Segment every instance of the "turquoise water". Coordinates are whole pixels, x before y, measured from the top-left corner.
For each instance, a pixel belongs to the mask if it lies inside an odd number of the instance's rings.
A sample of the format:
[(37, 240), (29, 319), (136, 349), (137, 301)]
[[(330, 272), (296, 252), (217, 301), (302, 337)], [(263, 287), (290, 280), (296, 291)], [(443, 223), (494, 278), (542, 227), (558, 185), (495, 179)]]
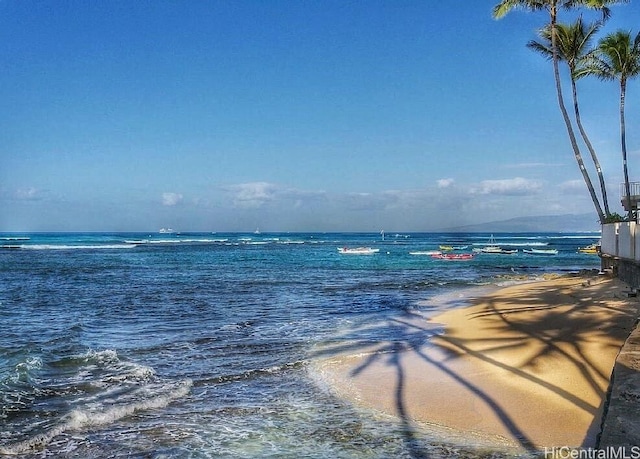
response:
[[(471, 286), (494, 285), (513, 279), (599, 268), (599, 257), (577, 253), (577, 248), (597, 241), (600, 234), (495, 234), (498, 244), (520, 250), (516, 255), (480, 254), (470, 261), (437, 260), (409, 252), (435, 250), (440, 244), (467, 245), (466, 252), (487, 242), (490, 234), (385, 234), (323, 234), (319, 233), (247, 234), (0, 234), (0, 453), (31, 457), (204, 457), (317, 457), (372, 458), (403, 457), (485, 457), (487, 451), (439, 441), (419, 426), (408, 426), (357, 408), (336, 397), (314, 376), (311, 365), (326, 342), (357, 352), (374, 342), (401, 339), (392, 328), (368, 326), (389, 318), (415, 313), (433, 314), (425, 300)], [(380, 249), (373, 255), (339, 254), (337, 248), (362, 246)], [(524, 247), (558, 248), (557, 256), (539, 256), (521, 253)]]

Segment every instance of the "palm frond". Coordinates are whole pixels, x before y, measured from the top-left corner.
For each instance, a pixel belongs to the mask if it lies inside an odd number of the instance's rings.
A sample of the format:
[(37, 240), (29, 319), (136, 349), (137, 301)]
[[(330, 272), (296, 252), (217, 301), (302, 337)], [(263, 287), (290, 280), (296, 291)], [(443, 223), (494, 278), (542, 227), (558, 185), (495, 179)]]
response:
[(494, 19), (500, 19), (513, 10), (518, 9), (526, 11), (536, 11), (547, 8), (550, 4), (550, 0), (503, 0), (493, 8), (492, 15)]
[(600, 10), (602, 17), (603, 22), (609, 19), (611, 14), (611, 11), (609, 7), (618, 4), (622, 4), (629, 3), (629, 0), (566, 0), (561, 2), (562, 7), (565, 9), (585, 8), (589, 9)]
[(579, 79), (588, 76), (594, 76), (603, 81), (610, 81), (614, 79), (613, 73), (609, 64), (598, 56), (598, 51), (595, 50), (585, 56), (580, 61), (580, 65), (575, 69), (574, 78)]
[(553, 52), (551, 48), (542, 43), (536, 41), (532, 40), (527, 43), (526, 47), (540, 54), (548, 60), (551, 60), (553, 57)]
[[(574, 23), (570, 24), (560, 23), (556, 24), (556, 48), (559, 59), (566, 61), (569, 65), (570, 69), (573, 69), (588, 51), (588, 47), (595, 34), (600, 28), (602, 23), (598, 22), (589, 24), (585, 24), (580, 16)], [(551, 39), (551, 26), (546, 26), (539, 31), (539, 36), (543, 39), (542, 43), (534, 41), (530, 41), (527, 46), (534, 51), (538, 52), (547, 58), (551, 59), (553, 54)]]
[(638, 50), (639, 53), (640, 51), (640, 31), (636, 36), (634, 40), (634, 44), (633, 47)]
[(607, 70), (611, 73), (611, 77), (616, 79), (623, 80), (636, 77), (640, 75), (640, 37), (637, 35), (632, 43), (631, 32), (620, 30), (606, 36), (600, 40), (598, 47), (598, 55), (599, 59), (607, 63)]

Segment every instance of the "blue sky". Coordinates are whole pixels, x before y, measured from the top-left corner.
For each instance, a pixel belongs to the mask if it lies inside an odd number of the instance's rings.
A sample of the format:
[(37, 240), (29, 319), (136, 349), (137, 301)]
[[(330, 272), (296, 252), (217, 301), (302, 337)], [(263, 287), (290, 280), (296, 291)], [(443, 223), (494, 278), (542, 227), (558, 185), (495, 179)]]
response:
[[(516, 217), (594, 212), (574, 159), (556, 103), (551, 64), (525, 47), (547, 16), (514, 11), (498, 22), (490, 17), (496, 0), (419, 0), (353, 1), (337, 0), (137, 1), (1, 0), (0, 11), (0, 231), (151, 231), (167, 226), (182, 231), (350, 231), (424, 231)], [(618, 185), (622, 177), (619, 143), (617, 83), (580, 81), (583, 120), (599, 154), (610, 189), (612, 208), (620, 212)], [(640, 80), (629, 85), (627, 104), (630, 179), (636, 180), (640, 156)], [(613, 16), (603, 31), (640, 30), (639, 2), (613, 8)]]

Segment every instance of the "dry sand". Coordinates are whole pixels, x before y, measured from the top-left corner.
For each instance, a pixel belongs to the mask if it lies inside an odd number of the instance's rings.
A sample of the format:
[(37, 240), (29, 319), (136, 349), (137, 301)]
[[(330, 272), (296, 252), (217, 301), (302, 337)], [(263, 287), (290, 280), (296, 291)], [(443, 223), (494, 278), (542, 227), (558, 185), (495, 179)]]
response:
[[(451, 310), (428, 320), (419, 317), (394, 319), (383, 326), (395, 327), (399, 339), (353, 350), (325, 350), (325, 357), (318, 365), (320, 372), (336, 392), (359, 405), (399, 417), (403, 422), (441, 426), (452, 432), (460, 432), (471, 445), (477, 437), (501, 447), (533, 451), (554, 446), (594, 446), (598, 434), (611, 373), (617, 353), (629, 334), (637, 316), (638, 300), (624, 296), (625, 284), (607, 277), (561, 277), (553, 280), (516, 285), (504, 288), (472, 301), (470, 306)], [(444, 326), (444, 332), (432, 337), (436, 324)]]

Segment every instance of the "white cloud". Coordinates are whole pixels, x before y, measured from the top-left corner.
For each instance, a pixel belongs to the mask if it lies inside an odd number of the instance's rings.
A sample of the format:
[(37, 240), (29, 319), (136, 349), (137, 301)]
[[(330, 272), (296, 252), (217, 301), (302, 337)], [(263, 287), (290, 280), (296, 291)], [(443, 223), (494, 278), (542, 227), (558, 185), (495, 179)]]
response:
[(29, 187), (27, 188), (21, 188), (16, 190), (14, 194), (14, 198), (18, 200), (33, 201), (42, 199), (42, 195), (41, 191), (33, 187)]
[(358, 192), (356, 193), (348, 193), (341, 197), (340, 200), (345, 205), (347, 209), (360, 211), (363, 210), (383, 210), (388, 204), (388, 197), (383, 193), (376, 194), (364, 192)]
[(183, 195), (178, 193), (170, 192), (164, 192), (162, 195), (162, 205), (165, 206), (169, 206), (169, 207), (178, 205), (183, 199)]
[(268, 204), (281, 204), (287, 202), (286, 206), (297, 208), (303, 207), (306, 202), (320, 197), (324, 197), (326, 193), (322, 191), (306, 191), (284, 187), (280, 185), (267, 182), (249, 182), (225, 187), (224, 190), (230, 193), (234, 208), (255, 209), (260, 208)]
[(225, 188), (233, 194), (233, 203), (235, 207), (244, 208), (258, 208), (273, 200), (278, 188), (277, 185), (266, 182), (252, 182), (248, 183), (238, 184)]
[(539, 192), (542, 188), (542, 184), (538, 181), (517, 177), (512, 179), (494, 180), (487, 180), (480, 182), (477, 186), (470, 189), (470, 194), (491, 195), (525, 195)]
[(447, 179), (441, 179), (437, 181), (437, 184), (438, 188), (447, 188), (453, 185), (454, 183), (454, 179), (450, 178), (445, 178)]
[(573, 191), (586, 192), (587, 190), (584, 180), (574, 179), (576, 180), (571, 180), (563, 182), (564, 183), (559, 184), (559, 188), (563, 191), (568, 191), (575, 192)]
[(260, 227), (263, 231), (300, 229), (331, 230), (361, 230), (375, 228), (406, 230), (435, 230), (478, 222), (495, 221), (522, 215), (544, 215), (548, 213), (575, 212), (577, 208), (588, 207), (589, 203), (561, 200), (563, 194), (557, 186), (546, 187), (546, 182), (518, 177), (502, 180), (489, 180), (461, 185), (457, 181), (444, 177), (423, 188), (378, 190), (366, 189), (360, 192), (324, 191), (298, 188), (265, 181), (239, 183), (219, 188), (223, 196), (209, 195), (207, 203), (212, 213), (226, 216), (215, 220), (234, 221), (235, 229)]
[(556, 168), (564, 165), (560, 163), (518, 163), (516, 164), (508, 164), (502, 165), (502, 168), (507, 169), (518, 169), (539, 168)]

